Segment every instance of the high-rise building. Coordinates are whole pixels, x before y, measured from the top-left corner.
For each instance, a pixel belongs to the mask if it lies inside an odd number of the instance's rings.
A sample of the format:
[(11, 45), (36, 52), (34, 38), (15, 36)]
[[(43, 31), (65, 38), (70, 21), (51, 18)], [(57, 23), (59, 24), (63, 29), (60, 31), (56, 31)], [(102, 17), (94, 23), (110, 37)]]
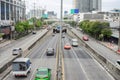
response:
[(80, 12), (86, 12), (97, 11), (101, 11), (101, 0), (74, 0), (73, 4), (74, 3), (73, 5), (75, 9), (79, 9)]
[(21, 0), (0, 0), (0, 25), (12, 25), (9, 23), (13, 22), (14, 22), (14, 23), (18, 21), (25, 20), (25, 11), (26, 13), (25, 1)]

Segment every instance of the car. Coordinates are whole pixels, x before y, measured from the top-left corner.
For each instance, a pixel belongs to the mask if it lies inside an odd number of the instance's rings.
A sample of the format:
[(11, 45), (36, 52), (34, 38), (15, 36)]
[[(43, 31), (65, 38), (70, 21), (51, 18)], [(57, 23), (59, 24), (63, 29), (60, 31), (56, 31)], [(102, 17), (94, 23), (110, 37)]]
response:
[(64, 49), (71, 49), (71, 45), (68, 43), (66, 43), (64, 47)]
[(120, 60), (118, 60), (116, 61), (116, 65), (120, 70)]
[(33, 80), (50, 80), (51, 76), (51, 69), (49, 68), (38, 68), (36, 74), (35, 75), (35, 79)]
[(54, 48), (47, 48), (46, 53), (47, 57), (49, 55), (54, 55)]
[(88, 36), (84, 36), (82, 37), (84, 41), (88, 41), (88, 39), (89, 41)]
[(22, 55), (23, 51), (22, 48), (16, 48), (12, 50), (12, 54), (15, 55)]
[(78, 40), (77, 39), (73, 39), (71, 40), (72, 44), (73, 47), (77, 47), (78, 45)]
[(34, 32), (33, 30), (32, 34), (36, 34), (35, 30)]

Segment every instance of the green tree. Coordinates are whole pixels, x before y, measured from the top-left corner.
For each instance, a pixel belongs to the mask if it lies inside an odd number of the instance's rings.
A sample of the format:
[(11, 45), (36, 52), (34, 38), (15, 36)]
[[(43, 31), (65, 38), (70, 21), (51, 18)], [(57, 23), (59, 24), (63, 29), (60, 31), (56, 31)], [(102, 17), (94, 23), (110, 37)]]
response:
[(37, 20), (35, 24), (36, 27), (39, 28), (42, 26), (42, 22), (39, 20)]
[(112, 35), (112, 31), (110, 29), (106, 28), (105, 28), (100, 32), (104, 35), (103, 36), (109, 37), (108, 38)]
[(23, 33), (25, 30), (23, 24), (24, 23), (19, 22), (17, 24), (16, 22), (15, 29), (18, 33)]

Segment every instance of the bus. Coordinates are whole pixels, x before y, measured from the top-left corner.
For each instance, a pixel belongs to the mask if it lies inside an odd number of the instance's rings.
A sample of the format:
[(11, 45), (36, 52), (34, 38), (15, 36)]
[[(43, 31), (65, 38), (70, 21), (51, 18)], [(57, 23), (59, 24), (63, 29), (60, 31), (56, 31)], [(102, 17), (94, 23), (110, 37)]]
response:
[(26, 76), (27, 78), (27, 74), (30, 72), (31, 68), (31, 63), (29, 58), (16, 58), (12, 63), (12, 70), (13, 74), (15, 77), (22, 76)]

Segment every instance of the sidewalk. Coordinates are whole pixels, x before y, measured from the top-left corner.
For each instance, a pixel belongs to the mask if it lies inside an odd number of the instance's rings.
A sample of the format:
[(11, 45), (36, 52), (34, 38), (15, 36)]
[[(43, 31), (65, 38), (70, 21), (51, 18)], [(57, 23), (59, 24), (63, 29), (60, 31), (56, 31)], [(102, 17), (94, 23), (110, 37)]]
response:
[(113, 43), (113, 44), (109, 42), (100, 42), (101, 44), (114, 51), (117, 52), (118, 48), (118, 45)]

